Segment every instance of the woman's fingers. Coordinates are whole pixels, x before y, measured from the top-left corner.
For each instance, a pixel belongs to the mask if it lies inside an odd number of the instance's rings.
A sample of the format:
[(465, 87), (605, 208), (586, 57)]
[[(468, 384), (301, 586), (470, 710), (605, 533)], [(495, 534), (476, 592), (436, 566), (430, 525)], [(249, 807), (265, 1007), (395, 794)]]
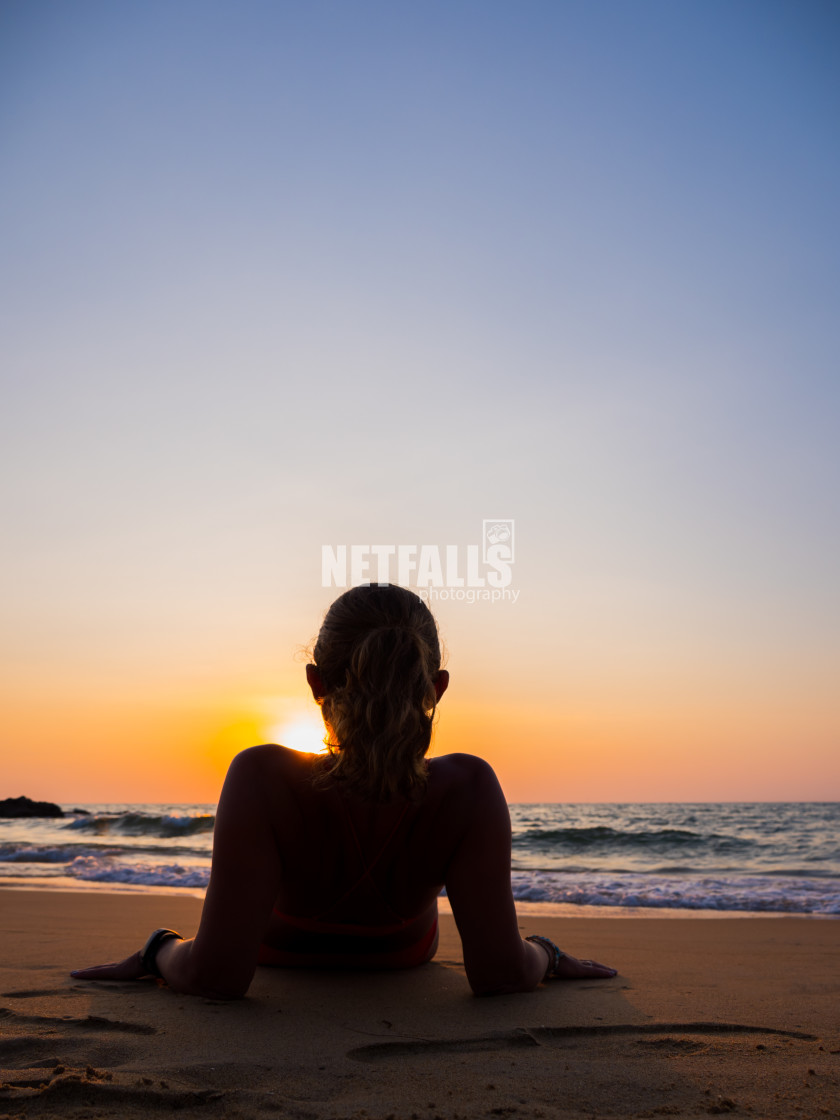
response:
[(582, 960), (566, 955), (560, 962), (553, 976), (560, 979), (599, 978), (610, 978), (617, 975), (617, 970), (613, 968), (588, 959)]
[(70, 975), (77, 979), (100, 980), (116, 980), (137, 979), (147, 974), (141, 962), (140, 952), (136, 952), (124, 960), (72, 971)]

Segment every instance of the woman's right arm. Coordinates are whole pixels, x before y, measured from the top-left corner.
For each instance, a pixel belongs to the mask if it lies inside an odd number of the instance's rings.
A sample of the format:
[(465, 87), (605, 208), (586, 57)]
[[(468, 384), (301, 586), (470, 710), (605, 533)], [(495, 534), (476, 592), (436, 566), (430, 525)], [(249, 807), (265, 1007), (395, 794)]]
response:
[(164, 941), (156, 962), (163, 978), (175, 991), (230, 1000), (244, 996), (256, 971), (259, 949), (279, 888), (282, 870), (268, 790), (274, 775), (271, 764), (276, 747), (262, 746), (248, 749), (236, 756), (229, 767), (216, 813), (211, 874), (197, 934), (192, 941)]
[[(511, 888), (511, 828), (509, 810), (497, 778), (489, 764), (474, 756), (460, 756), (459, 761), (473, 770), (468, 779), (475, 796), (471, 820), (449, 867), (445, 886), (462, 942), (466, 975), (476, 995), (504, 994), (534, 990), (545, 977), (550, 963), (548, 949), (521, 938)], [(614, 970), (593, 962), (581, 962), (566, 956), (561, 975), (567, 978), (608, 977), (616, 974)]]
[[(275, 748), (256, 747), (238, 754), (228, 770), (216, 815), (211, 876), (196, 937), (188, 940), (169, 938), (161, 943), (154, 962), (159, 975), (177, 992), (219, 999), (235, 999), (244, 996), (255, 973), (261, 941), (279, 888), (282, 868), (266, 791), (273, 776), (266, 769)], [(74, 971), (73, 977), (92, 980), (139, 979), (149, 975), (139, 951), (122, 961)]]

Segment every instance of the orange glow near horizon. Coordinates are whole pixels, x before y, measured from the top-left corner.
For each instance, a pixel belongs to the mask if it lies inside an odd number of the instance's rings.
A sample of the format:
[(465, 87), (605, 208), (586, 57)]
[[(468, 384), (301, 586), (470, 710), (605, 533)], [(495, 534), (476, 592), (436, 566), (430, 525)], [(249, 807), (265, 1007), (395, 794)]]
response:
[(318, 711), (312, 713), (302, 712), (275, 725), (270, 729), (268, 740), (303, 753), (324, 753), (327, 749), (324, 742), (325, 727)]
[[(806, 705), (796, 682), (770, 696), (755, 689), (727, 692), (721, 688), (653, 690), (611, 688), (611, 704), (576, 683), (568, 700), (548, 693), (536, 697), (509, 674), (506, 690), (465, 671), (453, 671), (453, 683), (440, 705), (430, 756), (461, 752), (482, 756), (494, 767), (509, 802), (557, 801), (580, 802), (809, 800), (836, 797), (840, 776), (832, 709), (815, 693)], [(181, 694), (146, 679), (106, 694), (81, 681), (57, 683), (49, 704), (38, 702), (35, 689), (4, 690), (5, 733), (16, 748), (5, 755), (0, 796), (26, 796), (68, 804), (112, 802), (216, 803), (231, 759), (244, 748), (272, 741), (300, 751), (323, 751), (324, 723), (297, 670), (289, 672), (282, 693), (225, 693), (216, 680), (202, 693)], [(809, 743), (810, 765), (791, 777), (790, 760), (803, 738)]]

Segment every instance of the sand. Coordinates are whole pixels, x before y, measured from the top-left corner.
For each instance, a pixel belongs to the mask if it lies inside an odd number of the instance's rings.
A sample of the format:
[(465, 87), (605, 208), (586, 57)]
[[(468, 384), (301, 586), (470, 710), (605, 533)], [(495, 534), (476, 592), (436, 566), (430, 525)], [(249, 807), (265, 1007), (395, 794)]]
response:
[(671, 1116), (840, 1117), (840, 922), (799, 918), (695, 920), (521, 917), (523, 930), (545, 932), (577, 956), (590, 956), (620, 968), (614, 981), (551, 983), (532, 994), (476, 999), (468, 990), (453, 920), (444, 915), (442, 945), (434, 963), (408, 972), (368, 974), (259, 970), (247, 999), (232, 1004), (180, 996), (153, 982), (96, 984), (72, 980), (69, 969), (127, 955), (159, 924), (195, 932), (201, 902), (184, 897), (0, 889), (0, 1083), (0, 1117), (145, 1117), (182, 1109), (199, 1117), (288, 1117), (308, 1120), (401, 1118), (652, 1117)]

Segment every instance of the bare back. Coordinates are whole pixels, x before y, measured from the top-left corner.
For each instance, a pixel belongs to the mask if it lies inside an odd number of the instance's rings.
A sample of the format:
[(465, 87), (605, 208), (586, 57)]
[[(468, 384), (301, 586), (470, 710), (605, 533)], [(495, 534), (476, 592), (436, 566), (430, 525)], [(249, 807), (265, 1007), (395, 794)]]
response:
[(478, 768), (485, 765), (467, 754), (449, 756), (429, 761), (429, 782), (423, 798), (414, 803), (399, 799), (383, 804), (365, 802), (333, 785), (322, 785), (312, 781), (325, 760), (276, 747), (261, 747), (261, 763), (282, 867), (276, 909), (283, 913), (365, 926), (391, 926), (398, 917), (408, 922), (430, 908), (445, 883), (449, 866), (465, 835), (476, 810)]

